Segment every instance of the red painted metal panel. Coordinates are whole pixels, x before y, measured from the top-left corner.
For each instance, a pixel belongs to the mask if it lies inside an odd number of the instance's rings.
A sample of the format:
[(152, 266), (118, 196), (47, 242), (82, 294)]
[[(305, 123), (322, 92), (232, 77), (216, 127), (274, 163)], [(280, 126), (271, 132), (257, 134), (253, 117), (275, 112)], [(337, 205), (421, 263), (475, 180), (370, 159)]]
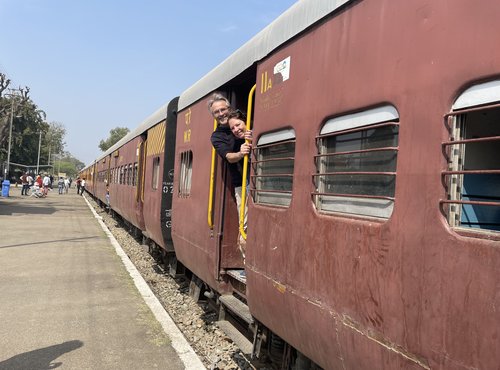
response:
[[(137, 190), (135, 186), (128, 184), (115, 183), (110, 184), (109, 188), (111, 208), (119, 214), (125, 219), (141, 230), (144, 230), (143, 203), (141, 199), (137, 200), (136, 195)], [(137, 148), (142, 140), (141, 135), (128, 142), (118, 149), (118, 156), (111, 158), (111, 168), (133, 164), (139, 160)]]
[[(500, 362), (500, 316), (495, 308), (500, 304), (499, 290), (500, 249), (497, 241), (459, 236), (450, 229), (440, 210), (440, 201), (444, 196), (440, 172), (445, 168), (441, 143), (447, 138), (442, 116), (450, 110), (455, 97), (466, 87), (500, 73), (500, 49), (492, 48), (500, 31), (500, 3), (491, 1), (481, 5), (460, 1), (360, 1), (270, 56), (258, 68), (254, 136), (292, 126), (296, 133), (295, 167), (292, 202), (288, 209), (250, 205), (247, 256), (249, 305), (255, 317), (325, 368), (400, 368), (496, 368)], [(385, 103), (393, 104), (400, 113), (400, 132), (394, 212), (388, 221), (340, 215), (322, 215), (317, 213), (312, 202), (315, 142), (321, 126), (328, 118)], [(261, 85), (263, 72), (272, 76), (274, 65), (291, 56), (290, 78), (267, 89)]]

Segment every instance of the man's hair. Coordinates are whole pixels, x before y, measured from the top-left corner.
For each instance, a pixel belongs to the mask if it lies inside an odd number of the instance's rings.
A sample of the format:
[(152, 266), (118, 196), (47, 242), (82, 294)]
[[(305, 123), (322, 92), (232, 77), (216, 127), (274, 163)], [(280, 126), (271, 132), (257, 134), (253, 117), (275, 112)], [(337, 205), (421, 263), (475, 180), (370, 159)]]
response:
[(208, 104), (207, 104), (209, 112), (212, 113), (211, 108), (213, 104), (217, 101), (224, 101), (229, 109), (230, 105), (230, 103), (228, 99), (221, 94), (219, 93), (214, 93), (208, 101)]

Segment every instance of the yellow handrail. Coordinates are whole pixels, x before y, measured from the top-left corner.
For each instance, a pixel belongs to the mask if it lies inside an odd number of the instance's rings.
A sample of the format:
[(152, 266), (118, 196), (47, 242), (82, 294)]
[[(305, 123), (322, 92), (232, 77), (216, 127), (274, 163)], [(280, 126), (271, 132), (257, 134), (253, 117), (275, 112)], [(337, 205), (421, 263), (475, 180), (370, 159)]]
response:
[[(242, 179), (242, 187), (241, 202), (239, 216), (239, 228), (240, 234), (246, 241), (247, 235), (244, 229), (245, 208), (246, 204), (247, 172), (249, 157), (247, 153), (244, 158), (243, 170)], [(253, 96), (256, 89), (256, 85), (254, 85), (250, 91), (248, 96), (247, 115), (246, 129), (249, 130), (251, 129), (251, 116), (253, 104)], [(246, 138), (245, 142), (247, 143), (249, 142)]]
[(139, 150), (138, 163), (138, 168), (136, 176), (138, 177), (136, 189), (135, 200), (137, 202), (139, 202), (140, 198), (140, 189), (142, 185), (142, 181), (143, 177), (141, 172), (139, 172), (139, 168), (142, 171), (143, 166), (142, 161), (142, 147), (143, 143), (139, 141), (137, 149)]
[(143, 152), (141, 153), (142, 155), (142, 165), (143, 163), (142, 170), (142, 184), (140, 194), (140, 198), (143, 203), (144, 201), (144, 195), (145, 181), (145, 177), (146, 169), (145, 171), (147, 156), (147, 138), (146, 141), (143, 142)]
[[(209, 195), (208, 210), (208, 225), (210, 229), (213, 229), (213, 206), (214, 198), (213, 194), (215, 177), (215, 170), (216, 152), (214, 148), (212, 146), (212, 156), (211, 161), (210, 180)], [(217, 121), (218, 120), (214, 119), (214, 130), (212, 131), (215, 131), (217, 127)]]

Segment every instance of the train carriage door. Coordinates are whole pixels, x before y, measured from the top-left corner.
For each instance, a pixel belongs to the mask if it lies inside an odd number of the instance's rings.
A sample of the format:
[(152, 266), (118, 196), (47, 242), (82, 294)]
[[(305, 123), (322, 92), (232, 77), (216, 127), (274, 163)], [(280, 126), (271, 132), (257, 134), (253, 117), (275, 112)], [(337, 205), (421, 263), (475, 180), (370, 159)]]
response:
[[(246, 186), (237, 195), (232, 184), (232, 178), (226, 161), (222, 159), (212, 151), (212, 160), (210, 178), (210, 197), (208, 209), (208, 226), (213, 229), (213, 234), (217, 236), (216, 246), (218, 266), (217, 271), (244, 268), (243, 256), (238, 245), (244, 243), (246, 238), (245, 230), (243, 228), (245, 210), (238, 209), (236, 196), (241, 196), (241, 204), (245, 205), (246, 195)], [(229, 100), (232, 108), (248, 112), (247, 121), (251, 120), (253, 106), (252, 102), (255, 89), (255, 85), (252, 85), (227, 94)], [(242, 176), (246, 168), (248, 168), (248, 159), (237, 162), (238, 170)], [(218, 127), (214, 122), (214, 130)], [(245, 176), (244, 180), (246, 185), (247, 176)]]

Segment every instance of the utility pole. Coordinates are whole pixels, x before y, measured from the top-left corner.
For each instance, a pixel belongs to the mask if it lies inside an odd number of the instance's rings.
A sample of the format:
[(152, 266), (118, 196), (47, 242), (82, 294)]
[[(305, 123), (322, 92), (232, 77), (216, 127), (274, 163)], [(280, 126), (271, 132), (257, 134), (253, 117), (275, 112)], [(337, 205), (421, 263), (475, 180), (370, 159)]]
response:
[(34, 175), (38, 175), (39, 173), (39, 166), (40, 158), (41, 142), (42, 132), (40, 129), (39, 135), (39, 139), (38, 154), (37, 161), (36, 174)]
[(58, 170), (58, 175), (59, 177), (61, 163), (62, 155), (62, 153), (59, 153), (59, 157)]
[(10, 175), (10, 160), (11, 150), (12, 130), (13, 123), (14, 109), (14, 102), (12, 99), (11, 103), (11, 107), (10, 124), (9, 131), (8, 148), (7, 161), (7, 165), (5, 169), (5, 174), (4, 179), (8, 181), (8, 175)]
[(10, 92), (4, 95), (9, 96), (10, 96), (11, 100), (10, 102), (11, 104), (11, 112), (10, 117), (9, 134), (8, 143), (7, 164), (5, 170), (5, 174), (4, 179), (8, 180), (8, 175), (10, 175), (10, 160), (11, 156), (12, 136), (13, 124), (14, 114), (14, 110), (15, 102), (16, 98), (20, 96), (19, 94), (20, 90), (8, 89)]

